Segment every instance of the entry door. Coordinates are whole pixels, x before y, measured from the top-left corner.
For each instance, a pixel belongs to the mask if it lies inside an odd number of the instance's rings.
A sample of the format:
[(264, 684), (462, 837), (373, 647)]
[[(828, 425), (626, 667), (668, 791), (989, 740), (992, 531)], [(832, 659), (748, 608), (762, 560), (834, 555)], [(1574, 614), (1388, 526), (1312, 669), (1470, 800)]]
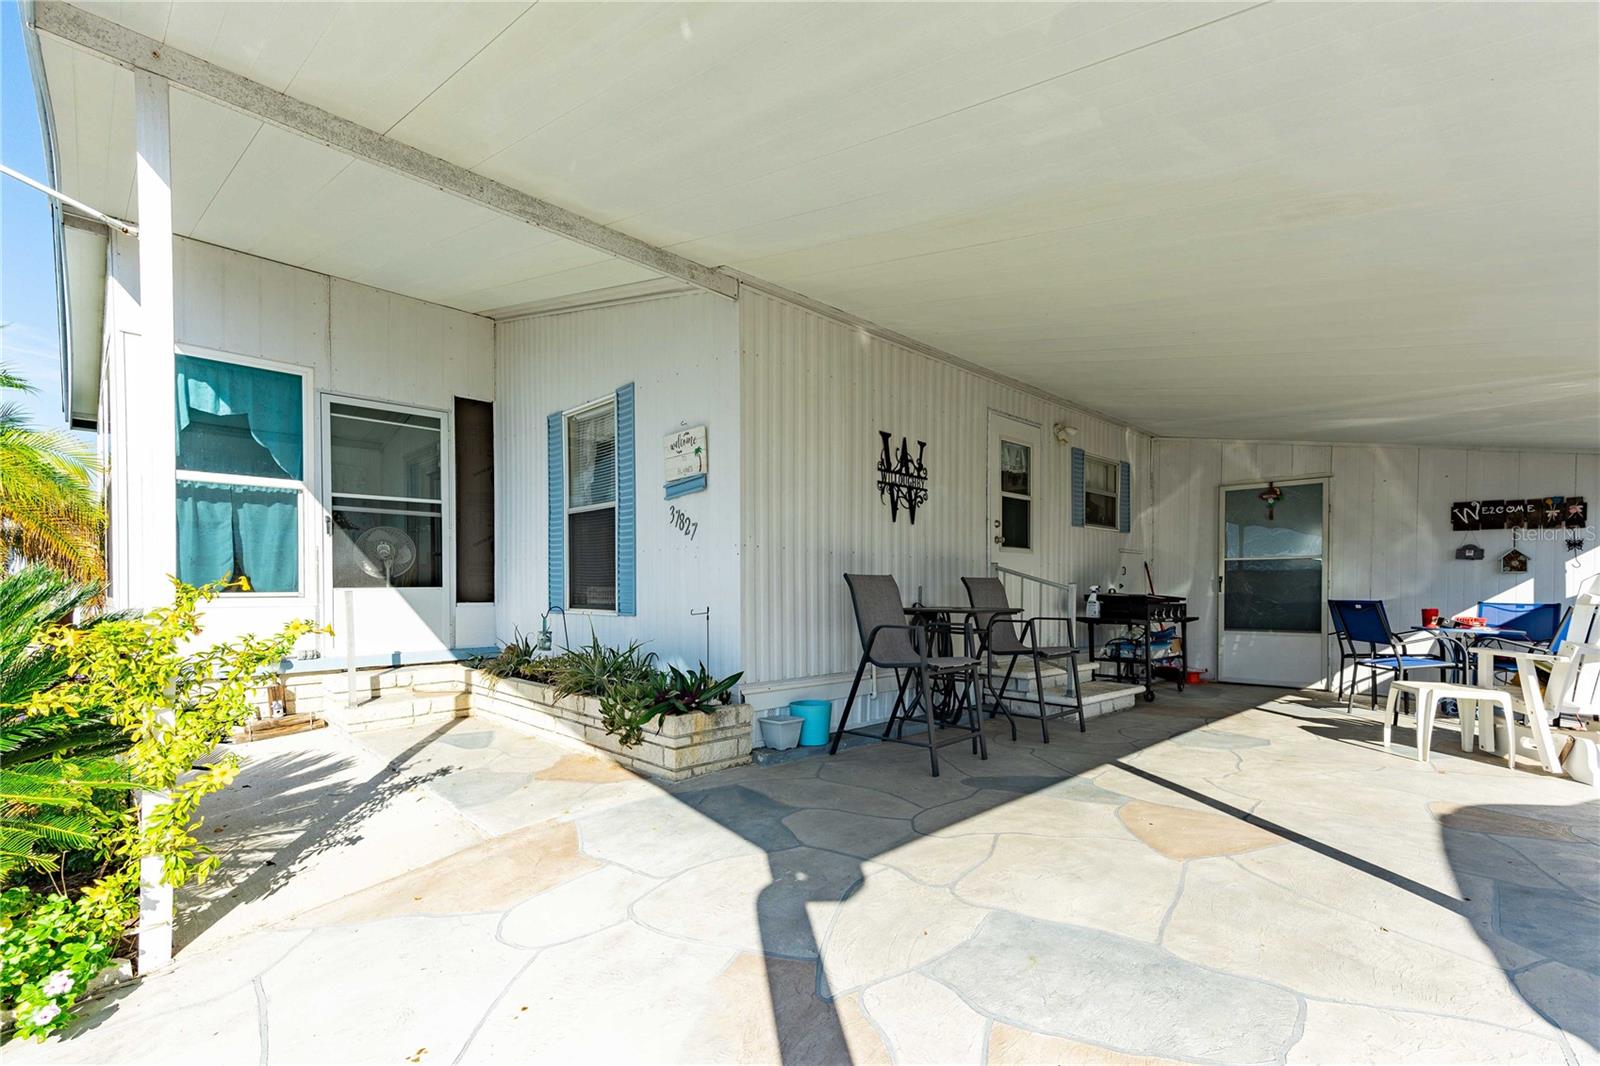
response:
[(1325, 622), (1327, 487), (1323, 480), (1276, 483), (1282, 495), (1271, 508), (1261, 497), (1268, 487), (1267, 483), (1223, 487), (1221, 505), (1220, 612), (1219, 676), (1221, 680), (1301, 687), (1325, 684), (1326, 662)]
[(448, 416), (443, 412), (327, 395), (324, 399), (324, 435), (327, 459), (329, 563), (335, 654), (344, 655), (353, 645), (356, 656), (441, 652), (452, 645), (453, 559), (451, 517), (444, 501), (451, 499), (448, 463)]
[(1040, 468), (1040, 432), (1037, 426), (992, 412), (990, 417), (989, 466), (988, 476), (990, 560), (1002, 566), (1033, 574), (1043, 522)]

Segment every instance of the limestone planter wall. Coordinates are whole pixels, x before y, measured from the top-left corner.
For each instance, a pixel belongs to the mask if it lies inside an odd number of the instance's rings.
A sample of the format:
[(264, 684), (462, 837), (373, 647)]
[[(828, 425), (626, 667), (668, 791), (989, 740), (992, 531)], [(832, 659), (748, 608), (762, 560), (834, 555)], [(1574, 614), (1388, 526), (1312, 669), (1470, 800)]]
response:
[(642, 743), (625, 748), (603, 728), (597, 699), (577, 695), (557, 700), (551, 687), (515, 679), (493, 679), (475, 670), (467, 670), (472, 715), (496, 719), (561, 740), (576, 741), (605, 752), (612, 759), (639, 772), (672, 782), (750, 762), (754, 710), (749, 704), (732, 704), (712, 712), (663, 716), (645, 727)]

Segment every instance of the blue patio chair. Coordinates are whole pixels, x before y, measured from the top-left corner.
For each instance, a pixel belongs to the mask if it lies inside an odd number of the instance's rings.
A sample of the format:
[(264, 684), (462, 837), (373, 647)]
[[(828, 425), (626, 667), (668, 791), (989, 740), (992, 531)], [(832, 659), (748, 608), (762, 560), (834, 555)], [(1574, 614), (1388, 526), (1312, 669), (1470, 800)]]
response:
[(1508, 642), (1520, 645), (1531, 645), (1541, 650), (1549, 650), (1565, 620), (1562, 604), (1556, 603), (1525, 603), (1481, 602), (1476, 605), (1475, 615), (1485, 619), (1486, 626), (1521, 633), (1523, 638), (1510, 638)]
[(1339, 651), (1339, 663), (1336, 686), (1336, 698), (1343, 699), (1345, 687), (1344, 673), (1348, 664), (1357, 658), (1359, 654), (1350, 641), (1342, 614), (1337, 606), (1341, 601), (1329, 600), (1329, 609), (1333, 632)]
[[(1405, 649), (1401, 635), (1392, 630), (1382, 600), (1329, 600), (1330, 612), (1336, 617), (1342, 617), (1346, 639), (1357, 654), (1347, 704), (1347, 711), (1352, 710), (1354, 697), (1359, 686), (1360, 670), (1364, 667), (1370, 671), (1369, 699), (1374, 710), (1380, 673), (1392, 674), (1394, 679), (1405, 679), (1409, 672), (1431, 670), (1460, 672), (1460, 665), (1452, 658), (1411, 654)], [(1405, 632), (1412, 633), (1421, 631), (1414, 629)]]
[[(1569, 637), (1573, 619), (1573, 610), (1555, 603), (1535, 604), (1513, 604), (1481, 602), (1476, 606), (1479, 616), (1484, 617), (1490, 626), (1523, 632), (1527, 639), (1521, 640), (1505, 637), (1492, 638), (1484, 641), (1485, 645), (1523, 653), (1546, 651), (1557, 652)], [(1495, 674), (1498, 679), (1509, 682), (1517, 677), (1518, 668), (1516, 659), (1496, 660)], [(1587, 633), (1577, 637), (1579, 643), (1587, 643)], [(1551, 619), (1559, 620), (1551, 627)]]

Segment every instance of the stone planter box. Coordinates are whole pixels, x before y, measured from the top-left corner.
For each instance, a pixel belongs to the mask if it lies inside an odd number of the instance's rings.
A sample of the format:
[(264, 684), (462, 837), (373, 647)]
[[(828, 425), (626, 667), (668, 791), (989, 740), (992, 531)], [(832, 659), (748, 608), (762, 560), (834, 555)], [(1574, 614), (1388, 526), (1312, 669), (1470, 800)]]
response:
[(551, 687), (515, 679), (493, 679), (475, 670), (468, 670), (471, 715), (501, 721), (563, 742), (578, 743), (603, 752), (615, 761), (643, 774), (672, 782), (750, 762), (754, 710), (749, 704), (730, 704), (713, 712), (663, 716), (645, 727), (642, 743), (627, 749), (603, 729), (597, 699), (574, 695), (557, 701)]

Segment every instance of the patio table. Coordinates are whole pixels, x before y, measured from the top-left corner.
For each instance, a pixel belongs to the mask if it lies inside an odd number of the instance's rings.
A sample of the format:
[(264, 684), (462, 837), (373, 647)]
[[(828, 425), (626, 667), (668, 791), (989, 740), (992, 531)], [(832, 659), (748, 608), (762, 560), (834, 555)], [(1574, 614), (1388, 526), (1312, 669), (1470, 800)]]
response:
[(1486, 626), (1466, 626), (1442, 624), (1422, 628), (1414, 631), (1438, 634), (1453, 647), (1453, 657), (1458, 658), (1461, 664), (1461, 676), (1467, 685), (1477, 684), (1475, 660), (1470, 650), (1485, 639), (1500, 638), (1528, 641), (1528, 634), (1518, 630)]
[[(970, 628), (963, 622), (964, 654), (976, 655), (982, 652), (981, 630), (976, 625), (976, 614), (1010, 616), (1022, 614), (1021, 608), (987, 608), (980, 611), (968, 605), (957, 606), (913, 604), (904, 608), (905, 613), (923, 627), (930, 654), (953, 655), (954, 617), (961, 616), (975, 623)], [(943, 678), (934, 686), (935, 718), (942, 726), (959, 720), (962, 706), (955, 678)]]

